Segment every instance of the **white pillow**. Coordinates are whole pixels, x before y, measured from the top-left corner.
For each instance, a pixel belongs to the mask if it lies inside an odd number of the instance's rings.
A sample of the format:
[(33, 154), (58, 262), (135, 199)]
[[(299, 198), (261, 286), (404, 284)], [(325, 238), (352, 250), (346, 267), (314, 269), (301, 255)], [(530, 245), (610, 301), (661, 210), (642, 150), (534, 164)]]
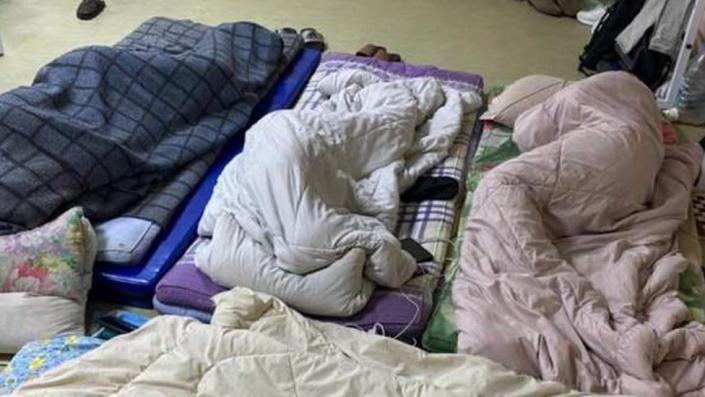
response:
[(513, 128), (516, 121), (522, 113), (536, 105), (544, 102), (554, 94), (567, 86), (571, 83), (564, 79), (541, 75), (531, 75), (518, 80), (506, 87), (504, 91), (499, 95), (491, 100), (487, 111), (481, 116), (480, 120), (491, 120), (503, 125)]
[(25, 344), (32, 341), (56, 336), (73, 335), (83, 335), (85, 331), (84, 319), (85, 315), (85, 305), (73, 300), (61, 297), (45, 296), (24, 292), (0, 293), (0, 318), (2, 318), (2, 328), (0, 336), (0, 354), (14, 354)]

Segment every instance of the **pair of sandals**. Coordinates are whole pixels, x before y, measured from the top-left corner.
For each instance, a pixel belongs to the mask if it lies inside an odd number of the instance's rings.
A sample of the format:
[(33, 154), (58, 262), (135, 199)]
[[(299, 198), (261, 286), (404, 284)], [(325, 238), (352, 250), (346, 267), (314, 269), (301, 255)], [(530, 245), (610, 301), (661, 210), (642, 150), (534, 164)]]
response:
[(364, 57), (373, 58), (389, 62), (402, 62), (400, 55), (395, 53), (389, 53), (385, 47), (374, 45), (376, 44), (367, 44), (359, 50), (355, 55), (357, 56)]
[(307, 27), (298, 32), (294, 28), (286, 27), (281, 29), (280, 33), (293, 34), (300, 34), (304, 42), (304, 47), (311, 49), (317, 50), (322, 52), (326, 49), (326, 45), (324, 36), (314, 28)]

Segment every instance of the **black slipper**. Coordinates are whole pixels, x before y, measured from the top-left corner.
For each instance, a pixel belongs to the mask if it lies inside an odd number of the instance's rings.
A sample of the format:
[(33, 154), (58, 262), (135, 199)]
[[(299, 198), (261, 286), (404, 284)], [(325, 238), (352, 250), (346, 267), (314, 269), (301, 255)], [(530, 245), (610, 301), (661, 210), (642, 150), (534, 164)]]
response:
[(77, 14), (78, 19), (85, 20), (90, 20), (96, 17), (102, 12), (106, 5), (103, 0), (83, 0), (80, 4), (77, 9), (76, 16)]

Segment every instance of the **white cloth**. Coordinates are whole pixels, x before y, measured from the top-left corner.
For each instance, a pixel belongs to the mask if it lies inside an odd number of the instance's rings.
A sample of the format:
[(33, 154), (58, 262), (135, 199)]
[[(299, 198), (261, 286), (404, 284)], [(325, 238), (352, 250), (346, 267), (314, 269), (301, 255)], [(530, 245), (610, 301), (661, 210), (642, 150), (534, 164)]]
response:
[(197, 251), (196, 265), (217, 283), (227, 287), (243, 286), (273, 294), (303, 312), (319, 315), (342, 316), (352, 315), (365, 305), (376, 285), (397, 289), (412, 276), (416, 269), (415, 259), (403, 250), (392, 231), (396, 223), (400, 193), (413, 184), (416, 178), (443, 160), (462, 126), (464, 114), (477, 110), (482, 101), (476, 93), (445, 89), (436, 80), (427, 78), (382, 83), (372, 73), (348, 70), (326, 76), (317, 88), (330, 98), (314, 111), (288, 110), (269, 114), (248, 131), (244, 151), (229, 164), (221, 175), (199, 225), (199, 235), (213, 238)]

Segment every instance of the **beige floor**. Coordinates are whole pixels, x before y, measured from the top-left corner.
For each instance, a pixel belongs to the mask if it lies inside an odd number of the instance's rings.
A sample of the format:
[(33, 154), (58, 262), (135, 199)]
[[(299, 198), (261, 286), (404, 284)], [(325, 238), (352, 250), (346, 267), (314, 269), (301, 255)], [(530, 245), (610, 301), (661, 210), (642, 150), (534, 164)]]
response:
[(332, 50), (352, 52), (368, 42), (381, 43), (398, 52), (409, 62), (437, 64), (447, 68), (475, 72), (485, 76), (490, 84), (510, 81), (527, 74), (542, 73), (570, 78), (578, 77), (576, 70), (577, 58), (588, 37), (588, 28), (571, 19), (546, 17), (537, 13), (524, 2), (511, 0), (108, 0), (105, 12), (93, 21), (83, 22), (75, 18), (75, 9), (80, 0), (0, 0), (0, 35), (5, 45), (5, 56), (0, 59), (0, 91), (30, 82), (39, 67), (62, 53), (75, 47), (94, 43), (111, 44), (127, 34), (146, 18), (158, 15), (190, 19), (210, 24), (228, 21), (252, 20), (271, 28), (286, 26), (300, 27), (314, 26), (326, 35)]

